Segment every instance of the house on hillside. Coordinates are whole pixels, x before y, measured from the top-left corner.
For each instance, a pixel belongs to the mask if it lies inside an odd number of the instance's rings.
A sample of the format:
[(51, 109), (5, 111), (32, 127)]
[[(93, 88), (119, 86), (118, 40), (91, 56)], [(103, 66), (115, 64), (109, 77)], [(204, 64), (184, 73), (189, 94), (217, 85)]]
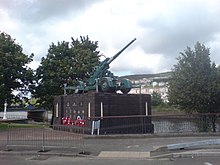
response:
[(133, 84), (139, 85), (142, 87), (138, 88), (135, 88), (131, 89), (130, 93), (133, 94), (153, 94), (153, 92), (157, 92), (157, 93), (161, 94), (161, 98), (162, 98), (164, 102), (168, 102), (168, 97), (167, 99), (168, 91), (168, 81), (169, 81), (171, 77), (168, 75), (158, 76), (158, 73), (157, 75), (149, 77), (144, 77), (140, 79), (134, 79), (136, 80), (129, 79), (131, 80)]

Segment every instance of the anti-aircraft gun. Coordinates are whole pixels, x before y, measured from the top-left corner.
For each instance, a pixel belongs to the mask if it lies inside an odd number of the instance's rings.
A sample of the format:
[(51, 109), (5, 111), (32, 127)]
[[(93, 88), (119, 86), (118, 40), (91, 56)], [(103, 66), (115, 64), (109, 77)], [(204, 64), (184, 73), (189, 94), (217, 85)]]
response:
[(75, 93), (81, 93), (86, 92), (90, 90), (95, 90), (105, 92), (115, 93), (118, 90), (122, 91), (121, 92), (126, 94), (127, 93), (131, 90), (132, 86), (132, 84), (130, 80), (126, 79), (121, 79), (120, 82), (117, 76), (116, 76), (108, 70), (109, 68), (110, 63), (114, 60), (127, 48), (137, 39), (135, 38), (124, 47), (116, 54), (110, 58), (109, 57), (107, 58), (98, 65), (94, 67), (92, 72), (89, 74), (90, 76), (86, 82), (85, 83), (82, 81), (78, 81), (78, 85), (75, 87), (73, 87), (67, 86), (65, 83), (64, 88), (64, 94), (66, 94), (66, 89), (71, 89), (75, 90)]

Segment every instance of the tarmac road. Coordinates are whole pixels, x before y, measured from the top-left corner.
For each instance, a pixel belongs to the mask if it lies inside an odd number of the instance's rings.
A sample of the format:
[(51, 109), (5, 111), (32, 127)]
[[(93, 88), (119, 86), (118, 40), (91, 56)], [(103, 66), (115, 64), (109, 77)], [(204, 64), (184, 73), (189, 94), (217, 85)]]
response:
[[(112, 137), (104, 138), (93, 138), (85, 139), (84, 143), (85, 145), (84, 151), (88, 153), (93, 156), (98, 156), (101, 152), (106, 151), (121, 152), (119, 151), (126, 152), (149, 152), (161, 146), (167, 145), (170, 144), (188, 142), (192, 142), (211, 139), (215, 139), (219, 137), (213, 136), (205, 136), (200, 137), (196, 136), (197, 137), (174, 137), (146, 138), (134, 138), (136, 137), (128, 138), (110, 138)], [(83, 150), (81, 149), (77, 148), (73, 150), (74, 149), (63, 148), (65, 149), (59, 148), (46, 148), (46, 150), (49, 149), (49, 153), (70, 153), (75, 152), (73, 153), (77, 154)], [(25, 148), (21, 146), (19, 147), (13, 147), (13, 151), (10, 151), (10, 153), (14, 151), (22, 152), (24, 151), (36, 153), (42, 148), (40, 146), (38, 149), (32, 148)], [(0, 138), (0, 151), (6, 149), (6, 140), (4, 140)]]
[(219, 137), (219, 136), (193, 136), (189, 137), (158, 137), (134, 138), (136, 137), (128, 138), (110, 138), (112, 137), (106, 138), (99, 138), (85, 139), (85, 151), (87, 151), (93, 154), (93, 155), (97, 155), (102, 151), (130, 151), (147, 152), (151, 151), (161, 146), (167, 145), (170, 144), (188, 142), (192, 142), (204, 140), (215, 139)]
[(185, 158), (171, 159), (173, 160), (167, 159), (147, 159), (143, 160), (137, 159), (108, 159), (92, 158), (72, 157), (67, 157), (47, 156), (16, 156), (4, 155), (0, 155), (0, 164), (3, 165), (55, 165), (104, 165), (135, 165), (186, 165), (219, 165), (220, 159), (219, 157), (211, 157), (207, 158), (207, 157), (189, 158)]

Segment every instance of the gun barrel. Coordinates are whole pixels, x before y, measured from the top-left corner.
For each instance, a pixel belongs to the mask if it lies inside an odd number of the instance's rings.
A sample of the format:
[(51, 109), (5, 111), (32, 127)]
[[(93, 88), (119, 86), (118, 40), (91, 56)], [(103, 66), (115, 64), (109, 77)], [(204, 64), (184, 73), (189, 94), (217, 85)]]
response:
[(126, 49), (137, 39), (135, 38), (131, 41), (124, 47), (116, 54), (113, 56), (108, 60), (108, 64), (109, 64), (114, 60)]

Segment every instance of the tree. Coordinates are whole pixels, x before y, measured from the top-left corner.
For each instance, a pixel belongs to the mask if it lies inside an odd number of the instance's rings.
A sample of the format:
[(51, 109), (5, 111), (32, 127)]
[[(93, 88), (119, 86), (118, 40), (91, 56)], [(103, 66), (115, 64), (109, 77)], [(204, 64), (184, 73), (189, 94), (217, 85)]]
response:
[[(23, 49), (20, 45), (15, 43), (15, 39), (12, 39), (11, 36), (1, 31), (0, 36), (0, 88), (0, 106), (2, 109), (4, 101), (7, 100), (8, 104), (10, 104), (13, 100), (17, 101), (21, 99), (21, 97), (22, 97), (29, 92), (29, 88), (32, 83), (33, 79), (33, 70), (28, 67), (27, 65), (31, 62), (33, 58), (33, 54), (29, 56), (23, 53)], [(16, 93), (18, 94), (13, 94)]]
[(151, 100), (153, 106), (156, 106), (161, 104), (162, 102), (163, 104), (163, 101), (161, 97), (161, 94), (157, 92), (153, 91), (152, 96), (152, 100), (151, 98), (152, 102)]
[(218, 110), (220, 107), (220, 66), (219, 66), (215, 69), (217, 70), (216, 73), (217, 71), (216, 83), (216, 85), (215, 83), (217, 90), (216, 88), (215, 94), (216, 98), (215, 96), (215, 105), (213, 109), (216, 111), (220, 111)]
[(216, 111), (218, 102), (217, 98), (219, 90), (218, 83), (217, 69), (214, 63), (211, 64), (209, 47), (207, 49), (204, 45), (197, 42), (193, 51), (189, 46), (185, 51), (180, 53), (181, 57), (177, 58), (178, 62), (174, 67), (172, 74), (172, 78), (169, 83), (169, 92), (168, 90), (169, 102), (172, 104), (178, 105), (187, 112), (200, 112), (198, 113), (212, 112)]
[(46, 58), (42, 57), (41, 64), (36, 71), (37, 87), (36, 85), (34, 96), (38, 98), (38, 102), (44, 107), (51, 110), (52, 106), (54, 97), (55, 96), (63, 94), (63, 86), (66, 82), (69, 85), (74, 85), (78, 79), (85, 80), (88, 76), (89, 72), (91, 72), (94, 66), (98, 64), (99, 60), (99, 53), (96, 49), (98, 48), (98, 42), (90, 41), (88, 36), (84, 37), (81, 36), (80, 39), (76, 39), (72, 38), (72, 42), (70, 43), (65, 41), (58, 42), (56, 46), (53, 42), (50, 46)]

